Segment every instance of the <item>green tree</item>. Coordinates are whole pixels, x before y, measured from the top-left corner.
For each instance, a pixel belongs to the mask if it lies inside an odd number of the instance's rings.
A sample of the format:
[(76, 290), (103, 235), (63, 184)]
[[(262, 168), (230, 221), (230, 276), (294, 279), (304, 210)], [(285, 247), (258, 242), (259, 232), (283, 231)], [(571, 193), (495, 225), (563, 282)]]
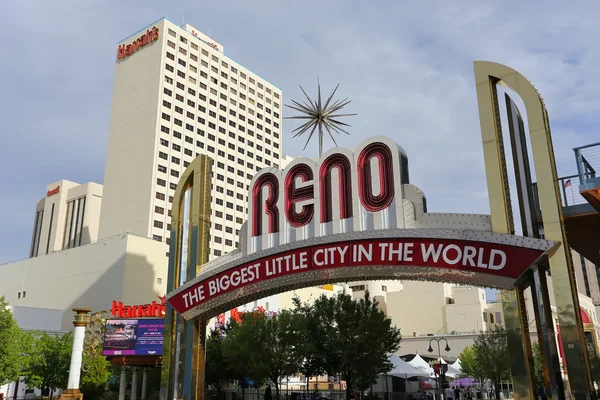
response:
[(106, 320), (108, 316), (108, 312), (99, 312), (91, 315), (90, 322), (86, 328), (86, 332), (84, 340), (84, 345), (82, 359), (82, 368), (80, 385), (80, 389), (88, 400), (93, 400), (98, 398), (108, 389), (108, 381), (111, 375), (110, 364), (102, 354), (103, 338)]
[[(280, 394), (280, 382), (282, 378), (296, 373), (299, 368), (296, 346), (300, 341), (300, 332), (301, 326), (299, 315), (283, 309), (278, 315), (269, 317), (261, 313), (248, 313), (243, 316), (241, 323), (231, 321), (222, 345), (222, 349), (226, 364), (230, 368), (229, 375), (234, 376), (238, 379), (251, 378), (259, 385), (268, 379), (274, 384), (277, 399)], [(217, 351), (218, 346), (214, 344), (215, 352), (214, 356), (217, 361), (220, 356)], [(213, 343), (219, 340), (211, 336)]]
[(536, 389), (537, 390), (544, 387), (544, 373), (543, 360), (541, 350), (539, 343), (534, 343), (532, 347), (533, 359), (534, 377), (534, 381)]
[(263, 358), (261, 354), (262, 348), (260, 341), (260, 336), (262, 332), (263, 319), (251, 313), (247, 313), (242, 316), (242, 322), (238, 322), (233, 319), (230, 320), (226, 330), (227, 334), (223, 344), (223, 353), (231, 370), (232, 376), (237, 380), (243, 382), (245, 378), (249, 378), (253, 380), (258, 387), (267, 379), (267, 369), (263, 362)]
[(497, 398), (499, 398), (500, 386), (500, 381), (510, 379), (510, 363), (507, 342), (506, 329), (496, 326), (489, 331), (478, 336), (472, 348), (474, 352), (476, 366), (481, 378), (490, 380), (494, 386)]
[(467, 346), (460, 355), (460, 361), (462, 372), (463, 374), (468, 376), (477, 378), (482, 379), (483, 376), (480, 367), (477, 363), (476, 352), (474, 346)]
[(595, 346), (591, 344), (588, 344), (588, 358), (593, 382), (600, 386), (600, 356), (599, 356)]
[(10, 310), (4, 296), (0, 297), (0, 386), (12, 381), (14, 381), (18, 378), (23, 367), (22, 352), (21, 346), (23, 333), (17, 324)]
[(399, 329), (391, 325), (391, 321), (378, 307), (377, 301), (371, 298), (367, 291), (362, 299), (356, 301), (347, 293), (341, 293), (329, 299), (325, 295), (318, 298), (314, 305), (316, 309), (323, 307), (326, 312), (316, 314), (329, 319), (319, 321), (328, 331), (330, 339), (327, 343), (326, 360), (327, 371), (331, 374), (340, 374), (347, 384), (347, 397), (355, 387), (362, 392), (375, 382), (378, 376), (391, 370), (392, 366), (388, 359), (389, 354), (398, 350), (401, 338)]
[(30, 388), (37, 387), (47, 390), (53, 391), (57, 389), (64, 389), (67, 385), (73, 337), (71, 333), (63, 335), (49, 335), (46, 331), (33, 333), (34, 337), (28, 366), (25, 371), (25, 382)]
[(206, 343), (206, 358), (205, 381), (207, 385), (218, 392), (219, 397), (220, 397), (224, 388), (225, 384), (233, 378), (232, 371), (224, 354), (223, 343), (225, 339), (223, 330), (219, 329), (212, 329)]
[(328, 368), (326, 354), (331, 348), (332, 337), (330, 335), (332, 331), (331, 324), (333, 320), (333, 311), (335, 308), (335, 300), (324, 297), (320, 298), (316, 303), (302, 303), (298, 297), (293, 299), (294, 305), (293, 313), (295, 316), (298, 327), (297, 340), (295, 347), (295, 356), (299, 363), (298, 370), (306, 377), (307, 381), (306, 389), (308, 393), (309, 388), (308, 384), (312, 376), (319, 376), (327, 372), (332, 372), (333, 368)]
[(270, 317), (258, 316), (262, 322), (262, 333), (260, 336), (260, 345), (262, 362), (266, 367), (267, 376), (275, 386), (276, 399), (280, 399), (280, 380), (285, 377), (292, 375), (299, 371), (300, 364), (296, 355), (297, 354), (296, 347), (299, 342), (301, 325), (298, 316), (287, 310), (283, 310), (275, 316)]

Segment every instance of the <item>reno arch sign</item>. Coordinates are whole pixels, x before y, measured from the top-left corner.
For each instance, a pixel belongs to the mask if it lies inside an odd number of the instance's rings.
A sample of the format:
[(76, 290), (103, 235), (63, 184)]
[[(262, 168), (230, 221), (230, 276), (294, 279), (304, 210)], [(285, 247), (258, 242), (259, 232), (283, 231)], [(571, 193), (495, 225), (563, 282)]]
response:
[(387, 137), (375, 137), (366, 141), (353, 151), (339, 148), (330, 150), (318, 160), (298, 158), (283, 170), (267, 167), (256, 174), (250, 185), (248, 222), (242, 232), (241, 248), (204, 265), (197, 277), (168, 294), (168, 301), (186, 320), (194, 317), (209, 318), (221, 312), (266, 296), (306, 286), (361, 280), (395, 279), (440, 281), (507, 289), (513, 287), (523, 274), (545, 254), (556, 246), (557, 242), (493, 233), (488, 215), (428, 213), (423, 192), (409, 183), (408, 158), (403, 150)]
[(273, 169), (263, 169), (255, 176), (250, 187), (247, 239), (250, 253), (302, 239), (341, 233), (404, 227), (403, 206), (403, 184), (409, 183), (408, 168), (408, 159), (403, 149), (385, 137), (376, 137), (367, 141), (354, 151), (338, 148), (330, 150), (318, 161), (304, 158), (296, 159), (284, 171)]

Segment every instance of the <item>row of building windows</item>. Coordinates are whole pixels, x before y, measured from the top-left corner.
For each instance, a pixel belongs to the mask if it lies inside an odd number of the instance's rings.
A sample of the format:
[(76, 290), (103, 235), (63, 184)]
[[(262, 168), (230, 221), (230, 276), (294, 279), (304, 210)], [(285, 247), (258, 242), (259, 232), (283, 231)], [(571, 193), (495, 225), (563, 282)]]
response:
[[(256, 95), (261, 100), (265, 100), (267, 104), (272, 104), (277, 109), (279, 109), (279, 103), (273, 101), (268, 97), (263, 96), (263, 94), (255, 91), (252, 87), (247, 87), (245, 83), (239, 82), (232, 76), (229, 78), (226, 72), (221, 71), (219, 76), (219, 69), (213, 65), (210, 70), (218, 75), (217, 77), (211, 76), (210, 81), (223, 89), (228, 90), (235, 95), (239, 95), (244, 101), (247, 96), (238, 90), (232, 86), (234, 86), (248, 92), (251, 95)], [(198, 68), (191, 63), (189, 63), (188, 69), (194, 74), (198, 73)], [(187, 62), (179, 57), (176, 63), (186, 68)], [(200, 77), (208, 80), (209, 76), (206, 72), (200, 69)], [(175, 56), (167, 50), (166, 55), (168, 59), (175, 61)], [(188, 81), (195, 85), (199, 82), (189, 74)], [(174, 72), (175, 67), (167, 63), (166, 62), (166, 67), (169, 71)], [(222, 80), (219, 86), (219, 80), (223, 79), (229, 79), (229, 82), (230, 87)], [(185, 79), (185, 73), (181, 70), (180, 73), (178, 71), (178, 75)], [(208, 68), (208, 63), (202, 61), (200, 65)], [(206, 84), (199, 83), (199, 86), (206, 90)], [(262, 109), (263, 105), (259, 102), (255, 103)], [(267, 112), (270, 114), (270, 109), (266, 107)]]
[[(246, 101), (252, 105), (256, 105), (260, 109), (264, 109), (268, 107), (246, 94), (228, 85), (224, 82), (220, 82), (220, 78), (212, 76), (210, 78), (210, 83), (213, 83), (218, 88), (225, 90), (225, 93), (221, 92), (220, 97), (225, 100), (227, 100), (227, 93), (237, 97), (242, 100)], [(204, 90), (209, 90), (212, 94), (217, 95), (217, 91), (214, 87), (209, 89), (207, 84), (194, 78), (189, 74), (187, 81), (195, 87), (198, 86)], [(179, 77), (185, 80), (187, 73), (166, 62), (165, 65), (165, 69), (175, 74)], [(271, 104), (276, 109), (280, 109), (280, 104), (276, 102), (271, 102), (270, 98), (265, 99), (261, 93), (255, 93), (252, 89), (248, 92), (253, 95), (257, 94), (257, 99), (261, 100), (266, 99), (267, 104)], [(200, 76), (208, 81), (208, 74), (201, 70)], [(179, 64), (185, 66), (185, 61), (179, 60)], [(213, 66), (213, 72), (218, 73), (218, 69)]]
[[(227, 120), (226, 116), (220, 115), (217, 118), (222, 122), (228, 123), (229, 126), (236, 127), (243, 132), (248, 131), (249, 136), (254, 136), (253, 127), (266, 134), (272, 135), (276, 138), (280, 137), (278, 132), (258, 122), (230, 108), (229, 111), (230, 115), (234, 115), (245, 124), (231, 119)], [(176, 100), (189, 106), (195, 108), (195, 101), (188, 98), (187, 103), (183, 95), (176, 93), (175, 96)], [(173, 91), (167, 87), (163, 87), (163, 92), (166, 96), (173, 97)], [(272, 124), (275, 128), (279, 129), (279, 123), (271, 121), (269, 118), (264, 118), (265, 122), (270, 125)], [(163, 99), (163, 105), (165, 108), (172, 109), (172, 103), (167, 99)], [(187, 110), (186, 115), (189, 119), (195, 120), (195, 114)], [(183, 116), (184, 109), (176, 105), (174, 110)], [(206, 119), (198, 115), (197, 122), (206, 125)], [(200, 103), (197, 108), (201, 112), (206, 113), (206, 107)], [(162, 114), (163, 119), (170, 121), (172, 116), (164, 112)], [(209, 110), (209, 116), (216, 120), (217, 116), (216, 112)], [(179, 126), (183, 126), (183, 121), (179, 119), (175, 118), (174, 123)], [(217, 107), (217, 102), (209, 98), (209, 104), (214, 107)], [(222, 104), (218, 106), (221, 111), (227, 112), (227, 107)], [(200, 93), (199, 98), (206, 103), (206, 96)], [(208, 125), (214, 129), (214, 122), (209, 120)], [(257, 112), (257, 118), (262, 119), (263, 115)], [(195, 91), (188, 88), (188, 94)], [(262, 137), (259, 131), (256, 137)], [(248, 112), (252, 111), (252, 116), (254, 111), (248, 108)], [(181, 89), (184, 90), (185, 86), (182, 85)], [(239, 104), (240, 108), (245, 106)], [(251, 125), (249, 127), (244, 124)]]
[[(239, 75), (236, 67), (232, 65), (231, 66), (225, 61), (221, 59), (221, 67), (229, 70), (232, 74), (240, 77), (241, 79), (246, 80), (247, 76), (243, 71), (239, 71)], [(252, 77), (248, 77), (248, 81), (250, 84), (255, 85), (261, 90), (264, 88), (267, 94), (273, 93), (274, 98), (279, 98), (279, 94), (260, 82), (256, 82)], [(198, 51), (199, 49), (198, 45), (192, 41), (189, 44), (192, 50)], [(167, 42), (168, 46), (174, 49), (177, 47), (173, 41), (169, 40)], [(210, 53), (205, 49), (201, 49), (201, 54), (208, 58)], [(211, 59), (218, 64), (220, 59), (212, 53)], [(188, 43), (187, 39), (185, 37), (180, 35), (180, 42), (184, 44)], [(190, 52), (190, 58), (195, 61), (198, 61), (198, 56)], [(173, 30), (169, 29), (169, 34), (176, 39), (177, 35)], [(187, 50), (180, 46), (180, 52), (185, 55), (187, 55)]]

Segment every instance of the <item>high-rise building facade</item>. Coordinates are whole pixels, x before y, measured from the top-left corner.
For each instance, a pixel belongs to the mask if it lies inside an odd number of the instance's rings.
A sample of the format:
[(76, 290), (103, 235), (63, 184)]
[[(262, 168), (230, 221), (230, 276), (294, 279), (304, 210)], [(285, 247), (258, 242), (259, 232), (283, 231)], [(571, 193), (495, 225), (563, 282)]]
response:
[(248, 184), (256, 171), (266, 166), (280, 167), (281, 163), (281, 131), (282, 93), (280, 89), (225, 55), (223, 47), (188, 24), (179, 26), (163, 18), (125, 39), (118, 46), (104, 181), (104, 191), (101, 215), (100, 238), (128, 232), (168, 243), (171, 209), (174, 190), (183, 171), (198, 154), (208, 154), (213, 160), (211, 235), (211, 257), (217, 257), (234, 249), (237, 245), (239, 230), (246, 219)]
[(103, 189), (102, 185), (91, 182), (80, 184), (63, 179), (49, 184), (46, 189), (46, 196), (37, 202), (34, 220), (32, 238), (28, 257), (34, 257), (91, 243), (98, 239), (98, 231)]

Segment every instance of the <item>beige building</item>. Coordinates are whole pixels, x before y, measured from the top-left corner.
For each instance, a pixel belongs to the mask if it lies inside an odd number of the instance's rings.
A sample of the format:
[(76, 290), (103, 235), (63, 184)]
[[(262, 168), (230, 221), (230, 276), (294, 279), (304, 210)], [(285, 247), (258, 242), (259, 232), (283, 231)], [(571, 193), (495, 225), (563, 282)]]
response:
[(46, 189), (46, 196), (38, 201), (36, 208), (32, 237), (29, 256), (34, 258), (40, 255), (88, 244), (97, 240), (103, 187), (96, 183), (79, 184), (63, 179), (48, 185)]
[(280, 89), (226, 55), (223, 46), (188, 24), (180, 26), (164, 18), (151, 24), (120, 42), (116, 64), (104, 181), (104, 188), (99, 237), (103, 238), (126, 232), (168, 243), (172, 198), (181, 173), (198, 154), (208, 154), (213, 160), (211, 235), (211, 258), (217, 257), (236, 248), (241, 225), (246, 220), (248, 184), (256, 171), (266, 166), (278, 167), (281, 163), (281, 135), (282, 93)]
[(165, 295), (167, 274), (163, 244), (130, 234), (121, 234), (89, 244), (61, 251), (0, 265), (0, 295), (5, 296), (10, 305), (17, 309), (28, 307), (61, 310), (62, 314), (61, 329), (67, 331), (72, 329), (72, 307), (89, 307), (95, 311), (110, 310), (113, 300), (129, 304), (145, 304), (160, 300), (156, 297)]
[(402, 291), (388, 292), (386, 296), (387, 312), (393, 324), (400, 328), (404, 337), (412, 337), (440, 335), (478, 334), (489, 329), (494, 325), (502, 323), (502, 316), (496, 303), (488, 303), (484, 289), (475, 287), (463, 286), (441, 283), (413, 281), (415, 282), (405, 282)]

